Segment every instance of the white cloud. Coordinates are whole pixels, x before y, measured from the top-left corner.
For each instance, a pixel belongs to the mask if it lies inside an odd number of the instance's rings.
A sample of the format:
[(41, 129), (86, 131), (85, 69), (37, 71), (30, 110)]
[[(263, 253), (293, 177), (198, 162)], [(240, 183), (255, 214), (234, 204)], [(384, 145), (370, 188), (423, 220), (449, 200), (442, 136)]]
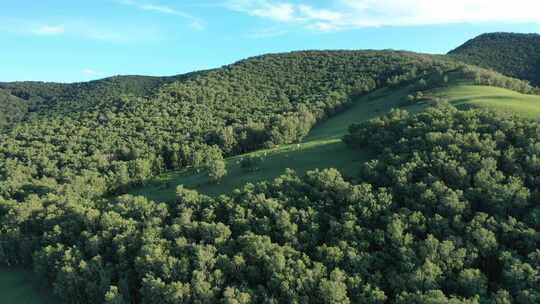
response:
[(540, 2), (536, 0), (514, 0), (510, 1), (504, 0), (434, 0), (339, 0), (344, 9), (351, 11), (342, 22), (346, 25), (355, 26), (418, 25), (460, 23), (497, 22), (540, 22)]
[(280, 21), (291, 21), (293, 18), (293, 14), (294, 10), (292, 5), (288, 4), (277, 4), (275, 5), (271, 5), (257, 9), (251, 11), (254, 15), (262, 17), (266, 17), (272, 19)]
[(44, 25), (38, 27), (31, 30), (32, 33), (38, 35), (59, 35), (64, 34), (65, 31), (64, 26), (56, 26)]
[(194, 20), (189, 23), (189, 25), (190, 27), (195, 30), (203, 30), (206, 28), (205, 23), (199, 20)]
[(298, 12), (308, 20), (317, 20), (333, 22), (339, 22), (343, 18), (343, 14), (339, 12), (326, 9), (316, 9), (310, 6), (306, 5), (298, 5)]
[(315, 22), (307, 25), (307, 28), (316, 30), (326, 32), (339, 29), (340, 27), (339, 25), (329, 22)]
[(142, 4), (137, 6), (143, 10), (153, 11), (162, 13), (167, 14), (179, 15), (183, 15), (183, 13), (177, 11), (169, 7), (165, 6), (150, 4)]
[(132, 6), (137, 8), (141, 10), (176, 16), (181, 17), (189, 21), (189, 26), (194, 29), (199, 30), (204, 30), (205, 26), (204, 22), (200, 19), (182, 11), (173, 8), (169, 6), (149, 3), (144, 3), (133, 0), (120, 0), (119, 2), (122, 4)]
[(250, 15), (259, 17), (266, 18), (276, 21), (285, 22), (293, 21), (295, 19), (293, 15), (295, 10), (295, 6), (291, 4), (287, 3), (276, 3), (266, 0), (231, 0), (226, 2), (226, 7), (233, 10), (246, 13)]
[(88, 68), (86, 68), (82, 70), (82, 72), (85, 76), (89, 77), (101, 75), (101, 73), (92, 69)]
[(311, 5), (288, 1), (264, 0), (228, 0), (225, 5), (230, 9), (284, 24), (295, 25), (319, 31), (327, 31), (351, 28), (386, 26), (433, 25), (438, 24), (493, 22), (524, 23), (522, 22), (540, 23), (540, 1), (536, 0), (395, 0), (338, 0), (328, 1), (327, 7), (315, 7)]
[(6, 33), (24, 36), (33, 36), (52, 37), (61, 36), (62, 38), (91, 40), (110, 43), (130, 43), (148, 41), (156, 41), (164, 39), (164, 36), (159, 29), (153, 26), (142, 27), (126, 26), (120, 26), (112, 24), (107, 24), (102, 21), (62, 19), (60, 25), (51, 25), (50, 21), (29, 20), (17, 18), (5, 18), (0, 24), (0, 33)]

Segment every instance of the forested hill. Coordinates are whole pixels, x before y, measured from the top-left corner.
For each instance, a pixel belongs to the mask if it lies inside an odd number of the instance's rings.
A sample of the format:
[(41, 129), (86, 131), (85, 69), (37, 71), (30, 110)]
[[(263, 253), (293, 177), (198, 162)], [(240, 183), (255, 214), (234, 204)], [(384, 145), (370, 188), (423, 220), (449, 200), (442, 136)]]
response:
[[(32, 83), (4, 84), (4, 88), (14, 95), (30, 100), (34, 97), (50, 104), (39, 109), (32, 117), (0, 134), (0, 196), (22, 199), (37, 191), (32, 185), (38, 180), (63, 184), (74, 181), (74, 175), (90, 178), (101, 185), (98, 189), (92, 189), (92, 193), (99, 194), (144, 181), (154, 174), (167, 170), (201, 165), (217, 157), (251, 151), (261, 147), (293, 142), (302, 138), (317, 121), (345, 107), (352, 96), (366, 93), (376, 88), (406, 81), (417, 81), (432, 74), (442, 75), (447, 71), (456, 69), (461, 65), (443, 57), (402, 52), (350, 51), (317, 52), (313, 51), (262, 56), (253, 58), (216, 70), (193, 74), (160, 87), (150, 96), (121, 95), (126, 89), (145, 82), (138, 92), (152, 91), (157, 80), (142, 78), (120, 78), (73, 85), (39, 85)], [(48, 191), (57, 191), (57, 186), (47, 187)], [(88, 180), (79, 186), (91, 185)]]
[(452, 56), (468, 63), (495, 70), (506, 75), (530, 81), (534, 86), (540, 86), (540, 35), (536, 34), (495, 33), (481, 35), (467, 42), (449, 53)]
[[(91, 190), (92, 196), (121, 191), (134, 184), (140, 184), (152, 176), (167, 170), (204, 166), (222, 157), (301, 140), (317, 122), (346, 108), (355, 97), (382, 87), (395, 87), (409, 83), (419, 83), (425, 88), (442, 83), (450, 73), (524, 92), (531, 90), (524, 82), (466, 66), (447, 57), (392, 51), (305, 51), (255, 57), (215, 70), (178, 76), (175, 81), (142, 77), (123, 77), (72, 85), (24, 83), (2, 84), (6, 90), (24, 100), (38, 99), (41, 106), (23, 121), (0, 133), (0, 196), (22, 200), (32, 193), (58, 191), (57, 185), (71, 184), (80, 177), (78, 187), (93, 187), (92, 182), (100, 184)], [(36, 189), (33, 184), (45, 181), (52, 184)]]
[(302, 178), (290, 172), (275, 181), (248, 186), (214, 199), (179, 186), (175, 203), (151, 202), (142, 197), (116, 196), (162, 172), (187, 168), (207, 172), (215, 183), (225, 174), (224, 156), (300, 142), (315, 124), (362, 101), (359, 97), (379, 89), (413, 91), (402, 103), (421, 102), (422, 91), (455, 83), (489, 84), (527, 93), (533, 90), (526, 82), (460, 63), (449, 57), (390, 51), (310, 51), (254, 57), (219, 69), (180, 76), (176, 79), (116, 78), (75, 85), (22, 83), (5, 84), (1, 89), (12, 103), (37, 101), (32, 113), (0, 132), (0, 265), (30, 268), (64, 303), (344, 303), (447, 303), (466, 304), (489, 303), (538, 303), (540, 253), (538, 247), (539, 150), (539, 124), (472, 110), (466, 113), (444, 106), (414, 117), (400, 110), (378, 120), (351, 127), (346, 142), (353, 152), (368, 147), (377, 157), (359, 168), (358, 180), (346, 180), (335, 170), (315, 171)]
[[(69, 84), (65, 83), (37, 82), (32, 81), (16, 82), (6, 82), (0, 83), (1, 96), (11, 95), (10, 102), (5, 101), (6, 97), (0, 97), (0, 107), (7, 111), (6, 117), (10, 117), (10, 124), (21, 120), (29, 114), (39, 114), (43, 112), (50, 114), (62, 108), (62, 112), (75, 111), (86, 108), (102, 100), (118, 98), (125, 95), (142, 97), (151, 95), (164, 85), (178, 80), (185, 79), (197, 73), (188, 74), (166, 77), (138, 76), (115, 76), (103, 79), (87, 82), (73, 83)], [(16, 115), (11, 115), (12, 111)]]

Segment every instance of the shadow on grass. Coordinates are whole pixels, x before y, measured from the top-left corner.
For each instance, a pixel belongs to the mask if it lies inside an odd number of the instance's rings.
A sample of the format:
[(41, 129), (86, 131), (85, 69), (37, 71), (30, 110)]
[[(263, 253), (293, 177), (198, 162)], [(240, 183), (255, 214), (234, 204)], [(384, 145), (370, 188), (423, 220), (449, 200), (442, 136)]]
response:
[(23, 269), (17, 268), (0, 267), (0, 303), (12, 304), (57, 304), (62, 303), (51, 295), (51, 291), (40, 285), (31, 271)]
[(203, 193), (213, 196), (229, 192), (248, 183), (255, 183), (276, 178), (285, 172), (289, 168), (301, 174), (319, 168), (336, 168), (340, 170), (346, 175), (355, 175), (361, 163), (369, 159), (369, 155), (364, 152), (353, 151), (339, 140), (303, 144), (298, 148), (294, 145), (287, 146), (283, 149), (267, 153), (257, 171), (249, 172), (239, 166), (240, 156), (226, 160), (228, 173), (220, 182), (214, 183), (209, 180), (205, 172), (194, 172), (193, 170), (166, 174), (156, 181), (160, 185), (149, 186), (131, 191), (132, 195), (141, 195), (156, 201), (170, 201), (174, 199), (177, 185), (183, 185), (187, 188), (196, 189)]

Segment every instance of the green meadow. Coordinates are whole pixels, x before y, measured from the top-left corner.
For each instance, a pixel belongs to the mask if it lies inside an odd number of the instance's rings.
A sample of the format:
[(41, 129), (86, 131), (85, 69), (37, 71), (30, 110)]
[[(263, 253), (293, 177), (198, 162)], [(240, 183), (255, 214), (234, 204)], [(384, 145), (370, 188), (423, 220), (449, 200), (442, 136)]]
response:
[[(197, 171), (193, 169), (165, 173), (142, 187), (132, 190), (130, 194), (144, 196), (157, 201), (169, 201), (174, 199), (177, 186), (182, 185), (187, 188), (194, 189), (209, 195), (217, 195), (229, 192), (247, 183), (254, 183), (275, 178), (282, 174), (287, 169), (292, 169), (300, 173), (315, 169), (320, 169), (333, 167), (339, 169), (345, 176), (354, 176), (360, 164), (370, 158), (369, 151), (360, 152), (349, 150), (341, 141), (342, 136), (346, 134), (349, 126), (353, 123), (361, 122), (389, 112), (392, 108), (400, 108), (413, 112), (419, 111), (425, 107), (427, 103), (407, 104), (406, 97), (411, 91), (407, 88), (402, 88), (397, 90), (382, 89), (362, 97), (355, 101), (350, 108), (322, 122), (313, 128), (309, 135), (300, 143), (281, 146), (229, 158), (226, 161), (228, 174), (218, 183), (211, 182), (204, 171)], [(522, 94), (506, 89), (487, 86), (479, 86), (463, 84), (456, 84), (428, 91), (428, 96), (441, 98), (457, 106), (466, 107), (481, 107), (515, 113), (521, 116), (534, 117), (540, 116), (540, 96)], [(240, 160), (245, 157), (258, 156), (264, 159), (256, 172), (248, 172), (240, 167)]]

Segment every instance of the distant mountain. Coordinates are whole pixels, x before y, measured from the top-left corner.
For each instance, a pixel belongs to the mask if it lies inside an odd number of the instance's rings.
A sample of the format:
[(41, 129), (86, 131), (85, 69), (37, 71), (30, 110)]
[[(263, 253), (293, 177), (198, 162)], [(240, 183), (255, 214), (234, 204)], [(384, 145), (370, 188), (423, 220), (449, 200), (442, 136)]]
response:
[(481, 35), (467, 42), (449, 53), (449, 55), (468, 63), (495, 70), (506, 75), (519, 78), (530, 81), (534, 86), (540, 86), (540, 35), (536, 34), (494, 33)]

